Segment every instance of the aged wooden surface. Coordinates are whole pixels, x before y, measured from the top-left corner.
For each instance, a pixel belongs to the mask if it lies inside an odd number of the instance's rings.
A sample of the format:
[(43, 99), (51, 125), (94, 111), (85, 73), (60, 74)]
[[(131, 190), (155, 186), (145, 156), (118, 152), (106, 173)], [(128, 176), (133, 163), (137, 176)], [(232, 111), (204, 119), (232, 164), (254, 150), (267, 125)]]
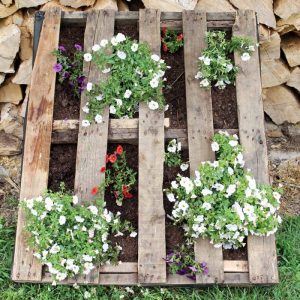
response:
[[(213, 124), (212, 103), (210, 90), (200, 88), (199, 83), (195, 78), (198, 69), (197, 62), (202, 50), (206, 47), (204, 37), (207, 30), (206, 21), (206, 16), (205, 12), (193, 11), (183, 11), (183, 33), (185, 37), (184, 53), (185, 65), (186, 96), (187, 110), (188, 142), (189, 149), (190, 175), (193, 176), (201, 161), (214, 160), (214, 155), (211, 149), (211, 140), (214, 133)], [(197, 283), (222, 283), (224, 280), (224, 271), (222, 249), (215, 249), (208, 239), (199, 239), (195, 243), (195, 259), (200, 262), (206, 261), (209, 266), (209, 276), (197, 275)]]
[[(269, 179), (267, 149), (264, 125), (264, 117), (261, 88), (259, 61), (258, 51), (256, 50), (253, 54), (250, 61), (242, 61), (239, 54), (235, 53), (235, 63), (240, 66), (240, 71), (237, 76), (236, 81), (236, 86), (239, 124), (239, 134), (241, 142), (244, 148), (244, 154), (246, 163), (246, 167), (251, 169), (257, 181), (263, 183), (269, 183)], [(261, 283), (265, 284), (278, 282), (278, 276), (275, 240), (274, 235), (267, 237), (258, 237), (250, 236), (247, 243), (248, 251), (249, 270), (250, 282), (255, 283)], [(251, 37), (257, 41), (257, 36), (256, 17), (254, 11), (238, 11), (236, 23), (233, 28), (233, 35), (236, 36), (242, 35)]]
[[(166, 255), (165, 228), (165, 213), (163, 205), (163, 191), (162, 193), (163, 179), (164, 149), (164, 112), (160, 111), (153, 111), (149, 109), (146, 103), (141, 103), (139, 110), (139, 187), (138, 191), (139, 195), (139, 225), (138, 230), (139, 234), (138, 249), (138, 281), (141, 283), (164, 283), (166, 280), (166, 264), (163, 259)], [(148, 42), (153, 53), (160, 55), (160, 12), (157, 10), (146, 9), (140, 11), (140, 28), (139, 26), (140, 41)]]
[[(44, 21), (41, 33), (41, 37), (37, 53), (35, 65), (33, 69), (31, 82), (30, 97), (28, 109), (22, 173), (20, 197), (21, 200), (27, 198), (40, 195), (47, 188), (48, 178), (52, 127), (53, 117), (54, 97), (55, 81), (56, 75), (52, 68), (56, 62), (56, 58), (50, 53), (58, 46), (61, 15), (60, 9), (55, 8), (46, 12)], [(41, 265), (34, 257), (32, 251), (26, 251), (27, 246), (23, 232), (25, 221), (25, 216), (23, 210), (19, 209), (16, 238), (13, 268), (12, 273), (12, 279), (16, 281), (41, 281)]]
[[(94, 197), (91, 193), (91, 189), (95, 186), (99, 186), (100, 182), (103, 182), (105, 174), (100, 172), (99, 169), (106, 164), (107, 143), (109, 118), (109, 111), (107, 106), (102, 113), (104, 123), (98, 124), (94, 122), (88, 127), (81, 126), (81, 122), (85, 119), (85, 114), (81, 109), (80, 116), (77, 150), (75, 181), (75, 192), (78, 196), (80, 202), (92, 202)], [(104, 39), (110, 39), (114, 33), (114, 16), (115, 12), (112, 10), (101, 10), (99, 11), (93, 11), (88, 14), (84, 40), (85, 51), (89, 51), (94, 44)], [(90, 63), (84, 63), (84, 73), (87, 77), (88, 82), (96, 83), (104, 79), (108, 76), (102, 73), (101, 73), (95, 65)], [(94, 269), (89, 276), (89, 281), (96, 283), (99, 281), (99, 273), (97, 269)], [(81, 97), (81, 108), (85, 105), (87, 101), (86, 93), (83, 93)]]

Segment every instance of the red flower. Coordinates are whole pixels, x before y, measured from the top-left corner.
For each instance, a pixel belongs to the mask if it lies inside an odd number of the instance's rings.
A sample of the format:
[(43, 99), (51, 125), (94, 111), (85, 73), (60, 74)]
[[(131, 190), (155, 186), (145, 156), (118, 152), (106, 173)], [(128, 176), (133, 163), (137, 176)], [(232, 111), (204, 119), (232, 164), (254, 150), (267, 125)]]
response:
[(106, 155), (106, 163), (108, 163), (109, 159), (109, 157), (107, 153)]
[(167, 28), (165, 27), (163, 27), (162, 30), (163, 35), (165, 35), (167, 31)]
[(168, 51), (168, 48), (166, 44), (164, 42), (163, 45), (163, 51), (166, 52)]
[(100, 169), (100, 173), (104, 173), (106, 171), (106, 167), (104, 166), (103, 165)]
[(123, 194), (127, 192), (128, 192), (128, 186), (127, 185), (123, 185), (122, 188), (122, 192)]
[(109, 154), (109, 160), (111, 163), (115, 163), (117, 159), (117, 156), (115, 154), (111, 154), (110, 156)]
[(183, 34), (182, 33), (178, 35), (176, 39), (178, 41), (182, 41), (183, 39)]
[(96, 195), (98, 192), (99, 188), (97, 187), (93, 187), (91, 191), (92, 196), (93, 195)]
[(125, 198), (130, 199), (134, 196), (130, 193), (128, 192), (127, 191), (124, 195)]
[(120, 155), (123, 153), (123, 147), (120, 145), (118, 145), (116, 151), (117, 154)]

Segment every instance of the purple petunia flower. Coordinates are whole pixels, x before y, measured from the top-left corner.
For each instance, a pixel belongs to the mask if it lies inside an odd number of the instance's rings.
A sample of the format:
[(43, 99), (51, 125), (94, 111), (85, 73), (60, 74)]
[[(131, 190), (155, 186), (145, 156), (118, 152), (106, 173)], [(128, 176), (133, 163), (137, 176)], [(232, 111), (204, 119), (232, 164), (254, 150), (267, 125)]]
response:
[(58, 48), (60, 51), (65, 52), (66, 50), (64, 46), (62, 45), (61, 44)]
[(66, 79), (70, 77), (70, 73), (68, 72), (64, 72), (62, 76), (65, 80)]
[(79, 51), (82, 51), (82, 46), (80, 44), (76, 43), (77, 44), (74, 44), (75, 49)]
[(193, 272), (197, 272), (198, 271), (196, 267), (194, 266), (189, 266), (189, 269)]
[(63, 69), (62, 65), (59, 63), (58, 63), (53, 66), (53, 70), (58, 73)]
[(196, 281), (196, 275), (187, 275), (188, 278), (194, 281)]
[(82, 76), (79, 76), (77, 80), (79, 84), (81, 84), (85, 81), (86, 77), (84, 75), (80, 75)]

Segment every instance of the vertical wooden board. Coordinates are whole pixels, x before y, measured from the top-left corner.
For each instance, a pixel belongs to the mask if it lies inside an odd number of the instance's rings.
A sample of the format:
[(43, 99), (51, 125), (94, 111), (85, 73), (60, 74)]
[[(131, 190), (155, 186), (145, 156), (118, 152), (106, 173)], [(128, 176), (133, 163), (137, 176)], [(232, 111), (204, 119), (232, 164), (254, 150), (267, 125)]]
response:
[[(251, 169), (257, 181), (263, 183), (269, 183), (268, 162), (267, 149), (264, 125), (264, 115), (261, 91), (261, 83), (258, 49), (252, 55), (250, 61), (242, 61), (238, 52), (234, 56), (236, 65), (241, 67), (236, 79), (236, 87), (238, 111), (239, 129), (239, 134), (241, 142), (244, 148), (244, 154), (247, 167)], [(278, 276), (275, 240), (274, 236), (266, 237), (258, 237), (250, 236), (247, 243), (248, 249), (249, 273), (251, 283), (274, 283), (278, 282)], [(246, 36), (250, 37), (257, 42), (257, 29), (256, 16), (254, 11), (246, 10), (238, 11), (236, 22), (233, 28), (233, 36)]]
[[(205, 32), (207, 31), (206, 16), (206, 12), (196, 11), (183, 11), (183, 31), (185, 39), (184, 51), (185, 67), (186, 94), (187, 112), (188, 140), (190, 168), (190, 175), (194, 177), (194, 172), (199, 168), (201, 161), (214, 160), (214, 155), (211, 149), (211, 140), (214, 134), (213, 121), (211, 91), (208, 89), (204, 89), (199, 86), (199, 81), (195, 79), (198, 69), (198, 58), (201, 54), (201, 51), (206, 47), (205, 40)], [(208, 263), (209, 271), (209, 276), (197, 275), (197, 283), (212, 283), (216, 282), (221, 283), (224, 281), (224, 271), (222, 249), (218, 249), (213, 246), (208, 239), (199, 239), (194, 245), (196, 260), (200, 262), (204, 261)]]
[[(91, 189), (95, 186), (99, 186), (99, 183), (105, 181), (104, 173), (99, 172), (100, 168), (106, 164), (107, 143), (108, 137), (109, 111), (107, 106), (102, 113), (104, 123), (98, 124), (94, 122), (87, 128), (80, 125), (85, 118), (85, 114), (81, 108), (80, 115), (76, 164), (75, 185), (75, 192), (78, 196), (80, 202), (92, 202), (94, 197), (91, 193)], [(91, 52), (91, 48), (95, 43), (99, 43), (103, 39), (110, 39), (114, 34), (115, 10), (100, 10), (98, 11), (93, 11), (88, 14), (84, 40), (84, 47), (86, 52)], [(96, 64), (84, 62), (84, 73), (87, 77), (87, 81), (95, 84), (104, 79), (108, 76), (100, 72)], [(99, 283), (99, 271), (97, 267), (88, 277), (90, 282)], [(81, 95), (81, 107), (85, 106), (87, 102), (86, 92)]]
[[(45, 17), (41, 33), (41, 37), (32, 74), (29, 103), (27, 117), (27, 122), (23, 156), (23, 164), (21, 184), (20, 199), (30, 198), (41, 194), (47, 188), (48, 178), (53, 115), (55, 83), (56, 75), (52, 68), (56, 62), (56, 58), (52, 53), (53, 49), (58, 47), (61, 11), (57, 8), (53, 8), (45, 13)], [(41, 264), (34, 257), (32, 251), (26, 251), (27, 247), (23, 230), (25, 223), (25, 215), (23, 210), (19, 209), (18, 217), (14, 260), (12, 272), (12, 279), (16, 281), (28, 281), (32, 282), (41, 280)]]
[[(163, 178), (164, 148), (164, 113), (160, 111), (151, 111), (145, 103), (141, 103), (139, 109), (139, 219), (138, 264), (138, 281), (141, 283), (162, 283), (166, 282), (166, 265), (163, 259), (166, 255), (165, 228), (165, 212), (163, 206), (163, 192), (162, 194)], [(160, 11), (156, 10), (146, 9), (140, 11), (140, 21), (139, 25), (140, 35), (140, 41), (147, 42), (155, 54), (160, 54)]]

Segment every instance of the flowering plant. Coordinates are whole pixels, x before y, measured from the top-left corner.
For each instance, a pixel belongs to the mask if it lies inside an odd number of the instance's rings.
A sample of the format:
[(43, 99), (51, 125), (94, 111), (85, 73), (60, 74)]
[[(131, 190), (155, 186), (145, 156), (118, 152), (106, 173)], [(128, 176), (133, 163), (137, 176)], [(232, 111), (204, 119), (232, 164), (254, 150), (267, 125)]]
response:
[(168, 52), (173, 53), (178, 52), (179, 48), (183, 47), (184, 43), (184, 39), (183, 34), (178, 32), (179, 31), (169, 29), (165, 27), (163, 27), (162, 32), (161, 43), (162, 41), (162, 48), (164, 52), (170, 51)]
[(176, 180), (171, 183), (171, 188), (167, 190), (167, 198), (174, 203), (172, 214), (174, 222), (182, 225), (189, 242), (193, 242), (197, 237), (208, 237), (216, 247), (233, 248), (237, 248), (245, 245), (243, 240), (250, 234), (260, 236), (268, 236), (276, 232), (278, 225), (281, 221), (278, 211), (280, 204), (280, 195), (277, 190), (270, 186), (256, 183), (249, 170), (243, 170), (244, 162), (242, 152), (242, 148), (238, 142), (238, 137), (235, 135), (231, 136), (226, 132), (221, 132), (214, 136), (212, 144), (212, 150), (216, 152), (217, 161), (211, 162), (202, 162), (193, 179), (179, 175)]
[(184, 275), (193, 280), (196, 280), (196, 274), (202, 273), (205, 275), (209, 274), (208, 273), (208, 269), (207, 264), (206, 262), (199, 263), (195, 261), (190, 252), (188, 248), (184, 246), (182, 246), (179, 251), (172, 251), (168, 253), (165, 259), (171, 273), (174, 274)]
[(27, 241), (29, 245), (34, 251), (34, 256), (40, 260), (42, 264), (47, 266), (53, 278), (54, 282), (59, 281), (82, 274), (88, 274), (95, 268), (95, 264), (113, 263), (117, 263), (119, 254), (121, 247), (117, 245), (113, 245), (108, 238), (111, 234), (119, 234), (124, 231), (131, 232), (131, 236), (135, 236), (132, 226), (129, 222), (120, 220), (120, 213), (114, 214), (110, 212), (105, 208), (106, 204), (103, 200), (97, 198), (97, 206), (93, 205), (78, 205), (78, 198), (67, 193), (63, 189), (59, 192), (46, 191), (43, 195), (30, 199), (21, 201), (21, 207), (25, 208), (26, 218), (26, 223), (25, 230), (27, 233)]
[(180, 166), (181, 171), (185, 171), (189, 168), (189, 164), (187, 162), (183, 162), (181, 156), (181, 142), (177, 142), (176, 139), (173, 139), (168, 143), (167, 148), (167, 152), (165, 152), (165, 162), (168, 167), (175, 167)]
[(104, 39), (93, 46), (90, 53), (84, 53), (84, 61), (92, 61), (99, 68), (102, 73), (110, 73), (108, 79), (99, 83), (91, 82), (87, 82), (88, 101), (86, 105), (83, 109), (87, 116), (83, 123), (84, 126), (88, 126), (94, 120), (98, 123), (102, 123), (102, 118), (101, 114), (105, 106), (109, 106), (110, 115), (111, 114), (118, 118), (125, 118), (132, 117), (138, 110), (138, 104), (141, 102), (146, 102), (151, 110), (164, 109), (165, 101), (161, 92), (165, 79), (163, 78), (167, 67), (164, 61), (156, 54), (151, 54), (149, 47), (146, 43), (140, 43), (127, 37), (120, 33), (108, 40)]
[(214, 31), (206, 33), (207, 48), (203, 50), (202, 54), (199, 58), (199, 70), (195, 77), (195, 78), (200, 80), (200, 87), (209, 87), (213, 85), (223, 90), (228, 84), (234, 83), (238, 71), (238, 67), (233, 65), (233, 62), (230, 56), (235, 50), (241, 53), (241, 59), (244, 61), (248, 61), (251, 57), (251, 53), (255, 51), (255, 45), (251, 39), (247, 37), (232, 37), (230, 40), (226, 39), (226, 33), (222, 31)]
[(69, 84), (73, 89), (76, 95), (79, 96), (82, 91), (86, 88), (85, 77), (82, 70), (83, 62), (83, 55), (82, 46), (78, 44), (74, 44), (75, 52), (73, 56), (66, 54), (66, 48), (62, 45), (57, 48), (59, 49), (54, 49), (52, 53), (57, 57), (57, 63), (53, 67), (54, 71), (58, 73), (59, 77), (59, 82), (61, 83), (67, 80)]
[(106, 173), (105, 182), (105, 187), (111, 187), (111, 191), (115, 197), (117, 205), (122, 206), (123, 200), (126, 199), (131, 199), (133, 196), (131, 192), (132, 188), (135, 186), (136, 180), (136, 173), (132, 169), (128, 167), (126, 159), (126, 153), (123, 149), (121, 145), (118, 145), (114, 153), (108, 154), (106, 160), (107, 164), (110, 164), (111, 169), (106, 169), (105, 165), (99, 170)]

